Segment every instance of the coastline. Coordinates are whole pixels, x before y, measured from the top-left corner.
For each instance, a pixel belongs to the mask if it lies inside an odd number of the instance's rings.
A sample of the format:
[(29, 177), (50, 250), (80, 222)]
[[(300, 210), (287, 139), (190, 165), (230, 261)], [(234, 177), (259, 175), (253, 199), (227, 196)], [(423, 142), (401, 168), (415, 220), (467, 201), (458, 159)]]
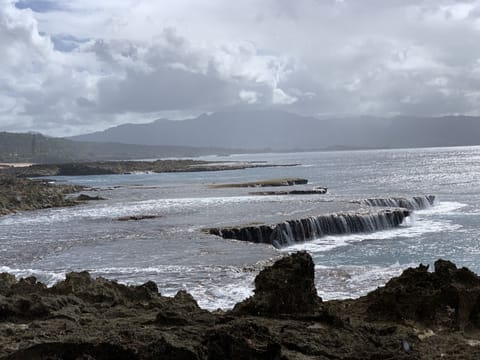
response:
[(251, 162), (213, 162), (187, 159), (189, 160), (167, 160), (145, 161), (107, 161), (85, 162), (46, 164), (34, 164), (30, 166), (22, 167), (8, 167), (0, 170), (7, 174), (18, 177), (22, 177), (69, 176), (102, 175), (117, 174), (128, 174), (138, 172), (171, 173), (174, 172), (196, 172), (213, 171), (240, 170), (254, 168), (287, 167), (297, 166), (299, 164), (271, 164)]
[(0, 274), (0, 359), (86, 358), (105, 359), (114, 357), (118, 359), (333, 359), (412, 359), (450, 358), (477, 359), (480, 354), (479, 318), (480, 278), (466, 268), (458, 269), (452, 262), (437, 260), (433, 273), (425, 266), (406, 269), (401, 276), (392, 279), (384, 286), (359, 299), (349, 300), (323, 301), (317, 294), (313, 282), (314, 266), (310, 255), (304, 252), (284, 257), (260, 272), (255, 281), (255, 295), (236, 305), (232, 310), (210, 312), (199, 308), (194, 298), (182, 290), (171, 298), (162, 296), (156, 284), (152, 282), (137, 286), (128, 286), (100, 278), (93, 280), (87, 272), (67, 274), (67, 278), (49, 289), (32, 277), (18, 280), (6, 273)]

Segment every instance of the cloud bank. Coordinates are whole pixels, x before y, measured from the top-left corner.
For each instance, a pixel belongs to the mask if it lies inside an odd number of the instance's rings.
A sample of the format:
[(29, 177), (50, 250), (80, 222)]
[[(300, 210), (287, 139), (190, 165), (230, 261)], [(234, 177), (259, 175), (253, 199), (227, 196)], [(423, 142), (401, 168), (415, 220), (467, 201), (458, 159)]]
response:
[(0, 43), (3, 54), (0, 58), (0, 131), (39, 131), (52, 135), (68, 135), (101, 129), (124, 122), (145, 122), (161, 117), (181, 117), (225, 109), (272, 108), (310, 115), (413, 115), (478, 114), (480, 97), (480, 1), (466, 0), (335, 0), (248, 0), (237, 2), (218, 0), (180, 0), (172, 2), (117, 0), (0, 0)]

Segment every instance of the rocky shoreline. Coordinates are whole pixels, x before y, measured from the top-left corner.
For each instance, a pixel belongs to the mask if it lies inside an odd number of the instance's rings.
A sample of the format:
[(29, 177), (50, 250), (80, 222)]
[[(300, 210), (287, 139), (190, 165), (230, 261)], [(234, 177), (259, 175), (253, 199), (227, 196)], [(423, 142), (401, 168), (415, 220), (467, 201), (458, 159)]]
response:
[(10, 214), (19, 211), (31, 210), (56, 207), (72, 206), (81, 203), (82, 199), (71, 199), (65, 195), (81, 191), (83, 187), (75, 185), (55, 185), (51, 184), (47, 181), (34, 181), (27, 179), (21, 179), (10, 176), (0, 175), (0, 216)]
[(300, 252), (283, 258), (261, 271), (255, 281), (255, 294), (228, 311), (211, 312), (201, 309), (188, 293), (181, 291), (172, 298), (161, 296), (155, 283), (151, 282), (138, 286), (126, 286), (102, 278), (92, 279), (87, 272), (67, 274), (66, 279), (49, 288), (32, 277), (20, 280), (6, 273), (0, 275), (0, 359), (324, 359), (478, 359), (480, 355), (480, 277), (465, 268), (458, 269), (452, 262), (437, 260), (433, 273), (424, 265), (405, 270), (402, 275), (389, 281), (386, 285), (358, 299), (350, 300), (323, 301), (317, 294), (314, 284), (314, 264), (308, 253)]
[(212, 162), (196, 160), (159, 160), (155, 161), (111, 161), (83, 162), (52, 164), (36, 164), (24, 167), (11, 167), (0, 170), (7, 174), (18, 177), (34, 177), (57, 176), (78, 176), (97, 175), (128, 174), (138, 172), (149, 172), (160, 173), (183, 172), (218, 171), (231, 170), (238, 170), (251, 168), (255, 168), (287, 166), (297, 166), (297, 164), (286, 164), (280, 165), (251, 162)]

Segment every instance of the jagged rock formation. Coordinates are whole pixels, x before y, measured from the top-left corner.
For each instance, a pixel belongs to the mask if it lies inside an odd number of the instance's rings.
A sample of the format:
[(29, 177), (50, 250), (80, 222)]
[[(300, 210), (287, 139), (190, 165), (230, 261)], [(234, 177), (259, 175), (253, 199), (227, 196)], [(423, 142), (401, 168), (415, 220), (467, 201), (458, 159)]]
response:
[(160, 296), (156, 284), (151, 282), (138, 286), (127, 286), (103, 279), (93, 279), (85, 272), (68, 274), (66, 279), (49, 289), (32, 277), (19, 280), (8, 274), (0, 274), (0, 359), (182, 359), (186, 360), (221, 359), (446, 359), (480, 359), (480, 301), (480, 278), (465, 268), (457, 269), (455, 265), (446, 261), (436, 261), (434, 273), (429, 273), (425, 266), (406, 270), (400, 277), (392, 279), (385, 286), (360, 299), (322, 302), (313, 287), (313, 261), (307, 253), (298, 253), (278, 261), (272, 267), (261, 272), (255, 282), (255, 295), (236, 306), (232, 311), (212, 313), (199, 308), (196, 302), (188, 293), (181, 291), (173, 298)]
[(480, 328), (480, 278), (472, 272), (466, 268), (457, 269), (456, 265), (448, 261), (439, 260), (434, 263), (434, 273), (428, 272), (428, 266), (420, 265), (417, 269), (407, 269), (401, 277), (390, 280), (385, 287), (377, 289), (368, 295), (365, 299), (368, 303), (367, 312), (371, 318), (396, 321), (414, 320), (430, 326), (435, 325), (462, 330), (469, 328)]
[(277, 316), (281, 314), (314, 314), (322, 300), (317, 294), (314, 282), (314, 264), (312, 258), (305, 252), (300, 252), (279, 260), (270, 267), (261, 271), (255, 280), (255, 295), (241, 303), (237, 304), (233, 310), (233, 313), (238, 314), (258, 315), (267, 316)]
[(410, 214), (410, 210), (399, 208), (393, 209), (380, 209), (376, 211), (365, 211), (338, 213), (316, 216), (295, 220), (288, 220), (278, 224), (270, 225), (257, 225), (233, 227), (207, 229), (208, 233), (222, 237), (226, 239), (234, 239), (258, 243), (266, 243), (274, 245), (276, 247), (282, 247), (297, 242), (302, 242), (328, 235), (333, 235), (355, 233), (367, 233), (391, 228), (399, 226)]

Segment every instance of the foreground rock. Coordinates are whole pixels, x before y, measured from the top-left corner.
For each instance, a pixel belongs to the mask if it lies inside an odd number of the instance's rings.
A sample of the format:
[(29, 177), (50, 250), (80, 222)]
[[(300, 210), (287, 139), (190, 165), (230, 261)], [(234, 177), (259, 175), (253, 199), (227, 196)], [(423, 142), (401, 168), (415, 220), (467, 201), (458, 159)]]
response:
[(260, 273), (255, 282), (255, 295), (239, 304), (232, 311), (212, 313), (201, 309), (190, 295), (182, 291), (172, 298), (161, 296), (155, 284), (151, 282), (138, 286), (127, 286), (100, 278), (95, 280), (86, 272), (68, 274), (65, 280), (50, 288), (38, 283), (34, 277), (17, 280), (10, 274), (0, 274), (0, 359), (323, 359), (478, 359), (480, 355), (480, 301), (480, 278), (466, 269), (457, 269), (454, 264), (440, 260), (435, 263), (435, 272), (429, 273), (424, 266), (406, 270), (400, 277), (392, 279), (387, 285), (360, 299), (322, 302), (313, 286), (313, 261), (307, 253), (298, 253), (282, 259)]
[(241, 303), (237, 304), (234, 308), (232, 312), (239, 315), (244, 314), (262, 316), (276, 316), (286, 314), (314, 314), (322, 301), (320, 297), (318, 297), (314, 282), (314, 264), (312, 258), (306, 252), (297, 253), (279, 260), (270, 267), (261, 271), (255, 280), (255, 295)]
[(78, 202), (65, 196), (67, 194), (80, 191), (83, 187), (70, 185), (53, 185), (45, 181), (34, 181), (26, 179), (20, 179), (9, 176), (4, 176), (0, 175), (0, 215), (4, 215), (20, 211), (56, 207), (69, 206), (76, 205)]

